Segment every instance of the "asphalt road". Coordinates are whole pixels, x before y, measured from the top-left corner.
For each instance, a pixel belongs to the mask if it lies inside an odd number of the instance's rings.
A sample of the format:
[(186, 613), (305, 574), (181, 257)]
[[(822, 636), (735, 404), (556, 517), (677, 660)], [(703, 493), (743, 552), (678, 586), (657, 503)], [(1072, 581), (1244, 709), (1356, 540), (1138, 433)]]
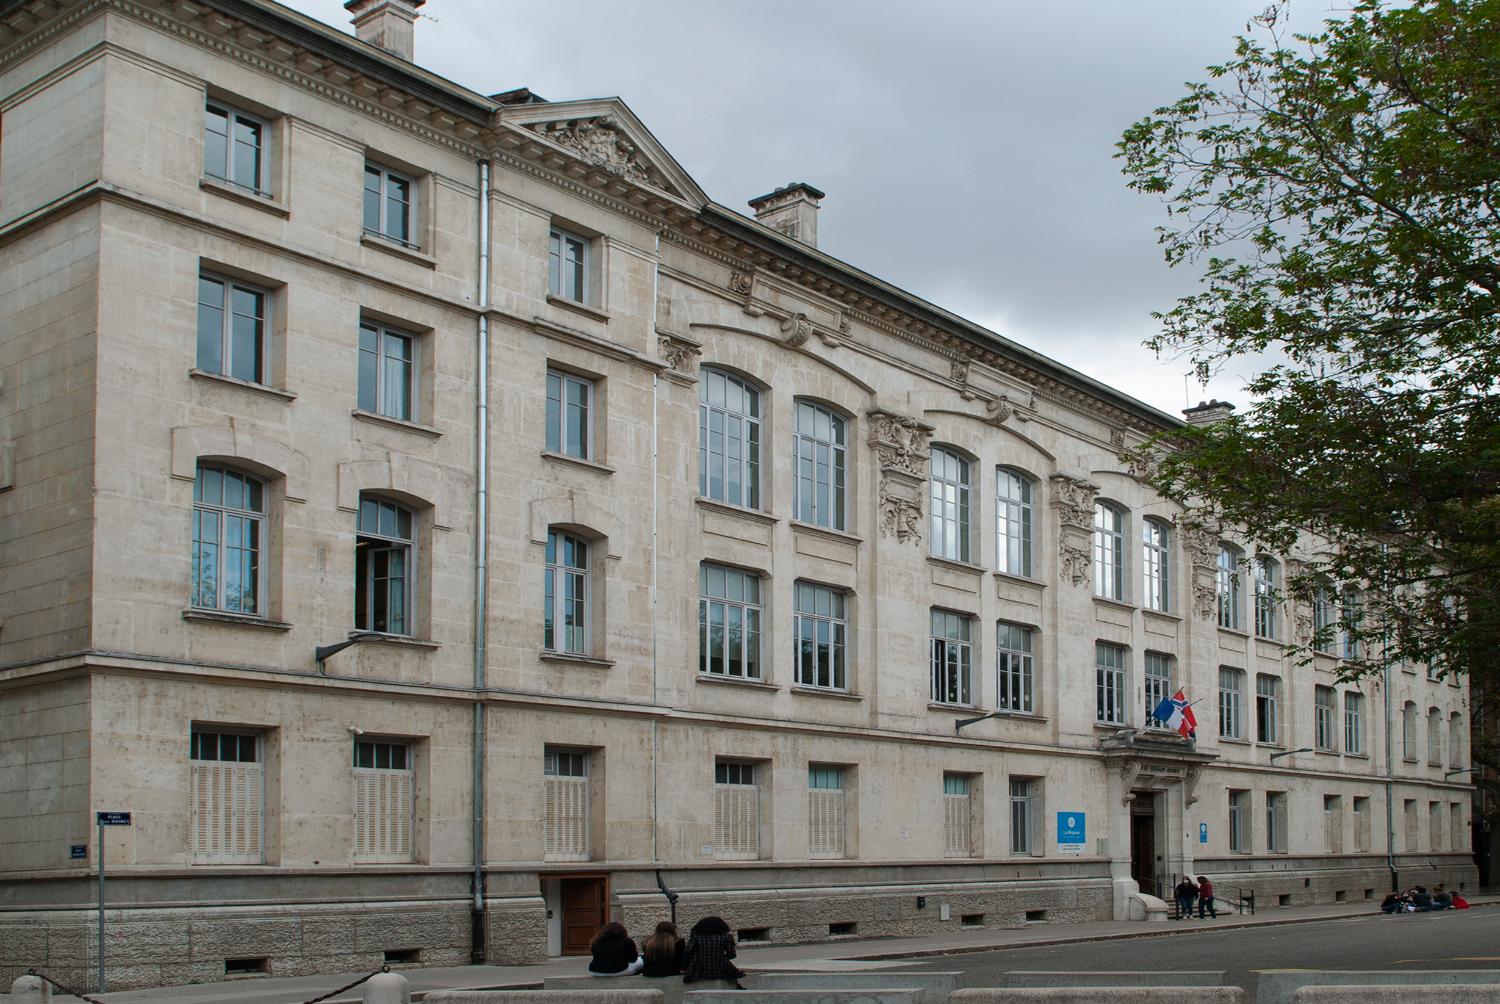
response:
[(1500, 908), (1477, 908), (1473, 910), (1391, 916), (1375, 915), (1339, 920), (1214, 931), (1211, 927), (1193, 929), (1197, 921), (1167, 921), (1180, 934), (948, 955), (910, 967), (914, 970), (961, 971), (960, 987), (993, 986), (998, 975), (1011, 970), (1080, 971), (1155, 971), (1224, 970), (1227, 983), (1255, 991), (1255, 971), (1269, 969), (1377, 970), (1500, 969)]

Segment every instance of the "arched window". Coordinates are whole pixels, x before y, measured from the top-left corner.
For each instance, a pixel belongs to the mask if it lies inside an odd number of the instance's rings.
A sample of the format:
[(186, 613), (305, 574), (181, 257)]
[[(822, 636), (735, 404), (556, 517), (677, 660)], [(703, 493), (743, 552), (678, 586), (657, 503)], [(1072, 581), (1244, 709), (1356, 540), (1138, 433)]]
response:
[(1335, 633), (1338, 620), (1338, 612), (1332, 586), (1325, 581), (1319, 583), (1314, 587), (1311, 598), (1313, 625), (1313, 646), (1315, 651), (1332, 655), (1335, 645)]
[(1463, 744), (1463, 733), (1461, 725), (1461, 715), (1457, 712), (1452, 712), (1449, 717), (1448, 727), (1448, 767), (1457, 768), (1462, 765)]
[(996, 471), (997, 567), (999, 571), (1014, 575), (1029, 577), (1033, 575), (1033, 544), (1035, 533), (1033, 502), (1034, 484), (1029, 478), (1012, 469), (1001, 467)]
[(1221, 627), (1236, 630), (1243, 630), (1240, 573), (1241, 551), (1232, 545), (1220, 543), (1216, 566), (1217, 623)]
[(1363, 599), (1359, 590), (1352, 586), (1344, 588), (1342, 595), (1342, 628), (1340, 632), (1340, 656), (1345, 659), (1360, 659), (1361, 650), (1359, 640), (1355, 633), (1362, 618)]
[(1279, 637), (1279, 599), (1280, 571), (1279, 564), (1270, 556), (1258, 556), (1253, 566), (1254, 580), (1255, 634), (1260, 637), (1274, 639)]
[(1104, 598), (1123, 601), (1125, 597), (1124, 580), (1124, 513), (1113, 505), (1103, 502), (1096, 502), (1094, 512), (1093, 555), (1095, 595)]
[(357, 630), (409, 636), (412, 632), (412, 586), (415, 568), (414, 514), (405, 507), (377, 496), (361, 495), (357, 519), (356, 552), (355, 625)]
[(1404, 759), (1415, 762), (1417, 758), (1417, 705), (1410, 700), (1403, 703), (1402, 714), (1402, 750)]
[(700, 493), (703, 497), (753, 509), (760, 509), (761, 393), (741, 378), (721, 371), (704, 368), (700, 375), (700, 429), (699, 433)]
[(1170, 529), (1165, 521), (1152, 518), (1142, 521), (1142, 547), (1143, 603), (1149, 609), (1166, 612), (1171, 609), (1171, 566)]
[(797, 520), (838, 530), (846, 530), (846, 420), (825, 406), (810, 401), (797, 401), (795, 411), (793, 511)]
[(1429, 764), (1439, 766), (1443, 764), (1443, 737), (1442, 732), (1444, 724), (1442, 712), (1437, 707), (1430, 707), (1428, 713), (1428, 754), (1427, 759)]
[(262, 564), (265, 542), (265, 491), (262, 481), (228, 468), (199, 463), (194, 484), (192, 578), (191, 606), (250, 615), (262, 615), (265, 608)]
[(934, 447), (930, 453), (930, 492), (931, 552), (934, 556), (966, 562), (971, 560), (970, 536), (971, 516), (971, 464), (950, 448)]
[(591, 564), (589, 542), (574, 534), (549, 528), (545, 554), (543, 647), (550, 651), (576, 655), (588, 655), (590, 651)]

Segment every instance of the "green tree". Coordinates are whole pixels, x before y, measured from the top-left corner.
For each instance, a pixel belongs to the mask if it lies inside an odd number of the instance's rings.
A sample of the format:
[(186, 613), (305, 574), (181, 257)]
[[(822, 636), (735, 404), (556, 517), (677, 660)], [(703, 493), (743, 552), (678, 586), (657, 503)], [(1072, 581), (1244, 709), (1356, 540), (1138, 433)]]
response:
[(1500, 0), (1419, 0), (1403, 6), (1364, 0), (1314, 35), (1287, 35), (1280, 6), (1251, 22), (1229, 61), (1209, 68), (1210, 82), (1188, 85), (1187, 95), (1128, 128), (1118, 149), (1131, 188), (1160, 197), (1168, 213), (1159, 237), (1170, 265), (1201, 268), (1200, 288), (1158, 316), (1161, 334), (1148, 343), (1160, 353), (1187, 357), (1204, 377), (1235, 361), (1264, 367), (1249, 382), (1249, 406), (1230, 420), (1163, 436), (1147, 447), (1155, 484), (1207, 527), (1228, 526), (1274, 552), (1315, 541), (1316, 556), (1287, 585), (1306, 596), (1319, 583), (1357, 583), (1367, 599), (1362, 614), (1332, 628), (1360, 636), (1365, 659), (1348, 670), (1353, 676), (1392, 662), (1430, 666), (1500, 689), (1500, 119)]

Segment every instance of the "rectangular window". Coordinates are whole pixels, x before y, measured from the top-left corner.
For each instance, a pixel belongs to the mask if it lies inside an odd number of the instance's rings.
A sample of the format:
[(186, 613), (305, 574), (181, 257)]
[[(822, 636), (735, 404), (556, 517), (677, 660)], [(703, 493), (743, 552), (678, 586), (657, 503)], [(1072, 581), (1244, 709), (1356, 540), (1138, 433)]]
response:
[(704, 497), (751, 509), (759, 509), (759, 489), (761, 426), (760, 392), (741, 378), (721, 371), (705, 368), (700, 371), (699, 439), (699, 493)]
[(358, 406), (361, 410), (404, 421), (415, 421), (417, 412), (415, 407), (417, 367), (414, 336), (379, 324), (362, 322), (359, 330)]
[(1363, 738), (1363, 707), (1364, 699), (1362, 695), (1346, 691), (1344, 695), (1345, 723), (1345, 737), (1344, 748), (1347, 753), (1360, 754), (1364, 753)]
[(1352, 806), (1354, 817), (1354, 850), (1358, 852), (1368, 852), (1371, 848), (1371, 830), (1370, 799), (1366, 797), (1353, 797)]
[(1363, 601), (1360, 591), (1353, 587), (1346, 587), (1341, 594), (1342, 620), (1339, 651), (1342, 658), (1346, 660), (1355, 660), (1361, 658), (1361, 648), (1359, 634), (1361, 627)]
[(1142, 546), (1143, 602), (1148, 609), (1165, 612), (1171, 610), (1171, 544), (1169, 527), (1165, 522), (1155, 519), (1147, 519), (1142, 522)]
[(972, 826), (972, 781), (969, 775), (945, 772), (943, 779), (945, 857), (972, 857), (974, 853)]
[(1036, 846), (1036, 823), (1038, 816), (1034, 805), (1037, 783), (1031, 778), (1011, 778), (1009, 782), (1010, 808), (1010, 851), (1012, 855), (1032, 855)]
[(759, 830), (757, 770), (755, 764), (733, 761), (718, 761), (715, 765), (715, 824), (717, 856), (722, 859), (754, 859), (759, 857)]
[(365, 231), (412, 247), (412, 183), (410, 179), (378, 165), (367, 163), (364, 172), (363, 227)]
[(997, 468), (997, 569), (1008, 574), (1029, 577), (1033, 576), (1033, 540), (1035, 535), (1033, 501), (1033, 482), (1017, 472), (1004, 468)]
[(560, 531), (548, 530), (544, 579), (544, 648), (550, 651), (586, 656), (590, 650), (590, 582), (589, 543), (576, 536)]
[(795, 406), (795, 428), (793, 448), (793, 517), (800, 521), (839, 530), (845, 530), (846, 500), (846, 424), (844, 419), (826, 407), (805, 401), (798, 401)]
[(952, 450), (936, 447), (930, 451), (930, 549), (934, 556), (965, 562), (970, 561), (971, 502), (970, 463)]
[(1403, 849), (1408, 852), (1415, 852), (1419, 850), (1418, 842), (1419, 826), (1417, 801), (1413, 799), (1405, 799), (1403, 803), (1404, 836), (1405, 842)]
[(1219, 737), (1236, 740), (1243, 739), (1241, 710), (1244, 673), (1240, 670), (1222, 667), (1219, 671), (1218, 715), (1219, 725)]
[(794, 588), (794, 615), (793, 630), (794, 656), (797, 685), (843, 691), (848, 689), (847, 670), (847, 641), (846, 598), (842, 591), (806, 582), (796, 582)]
[(1320, 585), (1315, 588), (1312, 598), (1313, 638), (1313, 648), (1319, 653), (1332, 654), (1335, 646), (1335, 637), (1338, 620), (1338, 613), (1332, 589), (1326, 585)]
[(1449, 807), (1450, 837), (1450, 849), (1457, 851), (1463, 849), (1466, 845), (1462, 803), (1458, 802), (1450, 802)]
[(1442, 816), (1442, 802), (1429, 802), (1428, 812), (1429, 824), (1429, 851), (1436, 852), (1443, 850), (1443, 838), (1444, 830)]
[(1331, 854), (1339, 854), (1343, 852), (1343, 830), (1342, 803), (1340, 797), (1335, 795), (1325, 795), (1323, 799), (1324, 815), (1324, 838), (1325, 852)]
[(264, 779), (261, 735), (212, 731), (194, 728), (190, 734), (192, 818), (192, 854), (195, 864), (260, 864), (263, 859), (263, 797)]
[(1227, 544), (1220, 544), (1216, 565), (1216, 591), (1218, 622), (1219, 627), (1242, 630), (1242, 605), (1240, 571), (1241, 551)]
[(1093, 555), (1095, 596), (1121, 601), (1125, 599), (1124, 580), (1124, 528), (1125, 518), (1123, 512), (1103, 502), (1098, 502), (1094, 508)]
[(1279, 565), (1270, 557), (1258, 557), (1253, 565), (1254, 587), (1255, 632), (1258, 637), (1274, 639), (1279, 637)]
[(260, 119), (210, 100), (206, 105), (204, 141), (205, 147), (204, 172), (209, 176), (262, 195), (269, 195), (268, 128)]
[(361, 496), (357, 522), (356, 551), (356, 598), (355, 625), (358, 630), (408, 636), (411, 632), (411, 584), (414, 565), (413, 516), (410, 510), (379, 498)]
[(590, 245), (588, 239), (554, 227), (550, 232), (549, 269), (549, 295), (581, 303), (589, 303), (588, 281)]
[(1427, 720), (1428, 746), (1427, 760), (1430, 765), (1441, 765), (1443, 761), (1443, 744), (1442, 735), (1443, 719), (1440, 710), (1436, 708), (1429, 708)]
[(996, 709), (1035, 714), (1034, 633), (1032, 628), (1001, 621), (997, 626), (997, 668)]
[(590, 758), (589, 752), (549, 748), (544, 751), (545, 817), (544, 856), (546, 860), (571, 861), (589, 860), (592, 855), (591, 837)]
[(264, 486), (256, 479), (225, 468), (199, 465), (195, 475), (192, 527), (192, 607), (259, 616), (264, 611), (262, 565), (265, 525)]
[(700, 673), (757, 680), (761, 678), (760, 647), (761, 621), (759, 578), (752, 573), (704, 562), (700, 567), (699, 636), (700, 646)]
[(1278, 719), (1278, 707), (1281, 678), (1260, 673), (1256, 679), (1256, 741), (1260, 743), (1275, 744), (1279, 742)]
[(1174, 660), (1171, 656), (1147, 651), (1145, 655), (1145, 681), (1144, 693), (1145, 697), (1144, 720), (1148, 727), (1161, 728), (1165, 727), (1165, 723), (1155, 718), (1153, 713), (1162, 701), (1169, 699), (1173, 693), (1172, 680)]
[(1120, 646), (1100, 642), (1096, 644), (1096, 721), (1103, 724), (1116, 725), (1126, 725), (1126, 713), (1127, 683), (1125, 667), (1125, 649)]
[(1249, 792), (1242, 790), (1230, 790), (1228, 794), (1228, 827), (1230, 851), (1234, 853), (1250, 853), (1251, 849), (1249, 841), (1247, 807)]
[(815, 858), (842, 858), (846, 855), (845, 832), (845, 771), (842, 767), (810, 766), (808, 785), (808, 826), (809, 856)]
[(546, 449), (551, 452), (589, 460), (593, 455), (592, 415), (594, 386), (592, 381), (559, 371), (549, 369), (546, 376), (547, 392), (546, 419)]
[(200, 370), (251, 383), (265, 384), (269, 292), (251, 285), (206, 273), (200, 275), (198, 293), (196, 367)]
[(971, 620), (966, 616), (948, 611), (933, 609), (931, 613), (931, 677), (930, 698), (933, 702), (962, 705), (972, 705), (972, 665)]
[(1315, 746), (1317, 750), (1332, 752), (1336, 750), (1336, 718), (1335, 693), (1332, 688), (1324, 686), (1315, 686)]
[(354, 822), (354, 858), (356, 862), (408, 862), (413, 860), (412, 834), (414, 783), (410, 746), (406, 743), (385, 741), (355, 741), (353, 758), (355, 803)]
[(1287, 849), (1286, 829), (1287, 825), (1287, 796), (1285, 792), (1268, 792), (1266, 797), (1267, 851), (1273, 853), (1285, 853)]

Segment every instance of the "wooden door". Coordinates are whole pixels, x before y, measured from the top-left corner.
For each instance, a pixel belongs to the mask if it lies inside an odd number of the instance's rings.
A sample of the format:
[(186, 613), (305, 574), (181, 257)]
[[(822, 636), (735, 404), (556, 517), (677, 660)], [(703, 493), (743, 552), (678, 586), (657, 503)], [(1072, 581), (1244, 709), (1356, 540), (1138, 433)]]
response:
[(1136, 812), (1131, 814), (1131, 875), (1136, 881), (1140, 890), (1147, 894), (1161, 896), (1163, 892), (1155, 887), (1155, 854), (1154, 850), (1155, 820), (1154, 814)]
[(589, 955), (591, 940), (606, 921), (606, 883), (603, 877), (563, 878), (560, 882), (560, 894), (562, 909), (562, 955)]

